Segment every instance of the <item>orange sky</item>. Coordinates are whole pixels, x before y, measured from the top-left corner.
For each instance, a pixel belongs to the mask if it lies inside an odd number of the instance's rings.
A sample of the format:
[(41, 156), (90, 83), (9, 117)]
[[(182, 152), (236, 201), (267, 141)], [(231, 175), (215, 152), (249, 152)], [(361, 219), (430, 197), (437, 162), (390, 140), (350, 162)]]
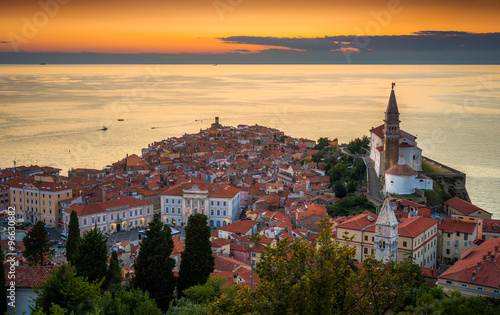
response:
[[(399, 0), (378, 1), (372, 0), (287, 1), (253, 0), (146, 0), (142, 1), (124, 0), (40, 0), (50, 5), (51, 17), (43, 10), (38, 1), (14, 1), (0, 0), (2, 8), (0, 30), (0, 51), (13, 51), (13, 47), (6, 42), (17, 41), (18, 49), (30, 52), (43, 51), (75, 52), (158, 53), (219, 53), (237, 49), (260, 50), (262, 46), (241, 44), (237, 45), (224, 43), (216, 38), (232, 36), (315, 37), (339, 35), (399, 35), (425, 30), (481, 32), (500, 32), (498, 20), (500, 9), (500, 1), (474, 0), (463, 1), (453, 0)], [(378, 20), (372, 13), (381, 11), (390, 12), (391, 2), (396, 9), (389, 16), (389, 20)]]

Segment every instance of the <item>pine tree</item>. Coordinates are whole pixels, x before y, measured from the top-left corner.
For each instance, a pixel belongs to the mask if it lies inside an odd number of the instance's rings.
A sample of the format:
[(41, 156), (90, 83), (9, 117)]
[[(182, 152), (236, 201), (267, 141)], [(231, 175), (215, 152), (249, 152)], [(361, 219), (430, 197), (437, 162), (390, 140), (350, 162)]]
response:
[(94, 228), (83, 237), (78, 247), (76, 255), (75, 264), (76, 272), (78, 276), (87, 277), (88, 282), (99, 281), (108, 275), (107, 264), (107, 255), (108, 249), (106, 244), (108, 239), (98, 229)]
[(41, 265), (44, 265), (45, 259), (45, 255), (50, 255), (54, 252), (51, 249), (51, 243), (45, 225), (44, 221), (38, 221), (33, 227), (31, 231), (29, 231), (23, 239), (23, 241), (25, 248), (23, 255), (25, 258)]
[[(7, 294), (6, 287), (7, 286), (3, 285), (0, 288), (0, 314), (4, 314), (7, 310)], [(4, 254), (3, 250), (0, 249), (0, 283), (5, 284), (6, 282), (5, 275)]]
[(66, 256), (69, 263), (73, 265), (75, 264), (76, 252), (80, 241), (81, 241), (79, 224), (78, 219), (77, 213), (73, 210), (70, 216), (70, 220), (68, 228), (68, 234), (66, 248)]
[(194, 285), (204, 285), (207, 281), (214, 268), (214, 258), (212, 252), (210, 238), (211, 235), (210, 228), (207, 223), (208, 219), (206, 215), (199, 213), (197, 213), (189, 217), (186, 229), (185, 249), (181, 255), (181, 261), (178, 282), (177, 291), (181, 294), (186, 289)]
[(168, 308), (169, 304), (173, 297), (173, 293), (175, 288), (175, 279), (172, 271), (175, 266), (175, 260), (170, 256), (174, 247), (170, 226), (164, 224), (157, 217), (149, 223), (149, 229), (146, 233), (146, 237), (142, 239), (140, 250), (136, 263), (134, 265), (135, 276), (134, 280), (134, 286), (144, 291), (148, 291), (151, 297), (155, 299), (159, 307), (165, 312)]

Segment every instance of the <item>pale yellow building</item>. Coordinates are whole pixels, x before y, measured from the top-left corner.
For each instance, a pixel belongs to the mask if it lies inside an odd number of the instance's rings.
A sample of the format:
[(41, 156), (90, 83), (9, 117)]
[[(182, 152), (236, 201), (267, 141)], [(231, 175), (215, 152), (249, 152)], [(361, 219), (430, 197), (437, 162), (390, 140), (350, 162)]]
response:
[(466, 201), (456, 197), (453, 197), (443, 203), (443, 211), (450, 216), (454, 215), (474, 217), (485, 219), (491, 219), (492, 215), (488, 212)]
[(462, 258), (438, 277), (437, 285), (442, 287), (446, 293), (457, 289), (463, 296), (482, 296), (487, 297), (500, 298), (500, 277), (498, 277), (498, 270), (500, 270), (500, 240), (496, 239), (488, 239), (476, 248), (465, 252)]
[[(437, 220), (423, 217), (412, 217), (407, 219), (402, 219), (398, 226), (398, 238), (397, 261), (399, 262), (409, 255), (412, 255), (414, 263), (423, 267), (436, 268), (437, 258), (438, 237)], [(365, 211), (365, 212), (336, 226), (336, 238), (339, 243), (343, 245), (348, 244), (356, 249), (355, 259), (362, 263), (369, 255), (375, 254), (374, 239), (375, 241), (375, 226), (378, 216), (372, 213)], [(352, 241), (349, 242), (344, 239), (345, 234), (347, 238), (353, 237)]]
[(453, 220), (442, 219), (438, 226), (439, 235), (438, 262), (446, 264), (452, 264), (461, 258), (461, 253), (471, 245), (473, 241), (477, 238), (478, 226), (476, 223)]
[(10, 200), (11, 206), (15, 207), (16, 213), (16, 218), (18, 222), (28, 222), (34, 224), (40, 220), (46, 224), (52, 226), (57, 226), (62, 220), (62, 215), (59, 201), (72, 197), (74, 185), (70, 182), (64, 182), (58, 176), (37, 174), (26, 178), (15, 178), (4, 183), (9, 186)]

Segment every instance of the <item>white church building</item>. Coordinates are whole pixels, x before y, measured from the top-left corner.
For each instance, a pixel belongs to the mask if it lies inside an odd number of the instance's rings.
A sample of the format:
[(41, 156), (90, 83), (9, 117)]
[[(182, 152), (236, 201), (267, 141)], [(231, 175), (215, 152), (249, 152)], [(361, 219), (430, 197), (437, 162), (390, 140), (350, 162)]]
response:
[(370, 130), (370, 158), (373, 162), (375, 171), (378, 177), (384, 183), (384, 192), (395, 194), (410, 194), (414, 193), (416, 188), (421, 189), (432, 189), (433, 183), (432, 179), (417, 172), (422, 172), (422, 150), (417, 146), (416, 137), (400, 129), (399, 111), (394, 91), (394, 83), (391, 92), (385, 115), (384, 124)]

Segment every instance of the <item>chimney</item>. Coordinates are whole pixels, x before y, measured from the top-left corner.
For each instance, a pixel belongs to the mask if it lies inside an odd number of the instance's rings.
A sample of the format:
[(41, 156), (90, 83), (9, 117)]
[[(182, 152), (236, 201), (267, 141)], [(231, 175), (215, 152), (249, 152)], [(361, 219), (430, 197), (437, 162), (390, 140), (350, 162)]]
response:
[(495, 248), (495, 253), (498, 253), (499, 251), (499, 245), (497, 245), (493, 248)]
[(106, 200), (106, 193), (105, 189), (102, 189), (102, 197), (104, 203)]
[(481, 269), (482, 262), (480, 261), (476, 264), (478, 265), (477, 270), (478, 271), (482, 270)]
[(497, 260), (495, 258), (497, 257), (493, 254), (491, 256), (490, 254), (490, 259), (493, 263), (494, 262)]
[(233, 284), (238, 284), (239, 282), (238, 277), (238, 273), (233, 273)]
[(476, 279), (476, 272), (473, 271), (472, 274), (472, 281), (475, 281)]
[(483, 262), (486, 262), (488, 254), (487, 256), (487, 254), (483, 254)]

